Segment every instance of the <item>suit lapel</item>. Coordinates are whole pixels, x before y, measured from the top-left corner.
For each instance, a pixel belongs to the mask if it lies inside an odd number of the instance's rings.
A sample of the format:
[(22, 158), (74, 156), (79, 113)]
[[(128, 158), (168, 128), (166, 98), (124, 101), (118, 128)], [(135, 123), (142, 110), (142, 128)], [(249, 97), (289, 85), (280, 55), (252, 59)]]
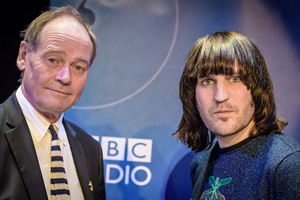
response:
[(89, 188), (89, 180), (88, 167), (84, 153), (84, 150), (81, 144), (76, 138), (76, 133), (72, 127), (64, 120), (63, 122), (68, 138), (73, 158), (76, 168), (77, 173), (81, 186), (83, 194), (85, 199), (93, 199), (93, 197), (92, 193)]
[(12, 150), (12, 152), (15, 158), (26, 187), (31, 199), (34, 200), (47, 199), (47, 195), (45, 189), (43, 180), (38, 161), (33, 142), (27, 124), (20, 107), (18, 103), (14, 93), (4, 104), (5, 109), (6, 113), (6, 122), (9, 128), (5, 131), (7, 140)]

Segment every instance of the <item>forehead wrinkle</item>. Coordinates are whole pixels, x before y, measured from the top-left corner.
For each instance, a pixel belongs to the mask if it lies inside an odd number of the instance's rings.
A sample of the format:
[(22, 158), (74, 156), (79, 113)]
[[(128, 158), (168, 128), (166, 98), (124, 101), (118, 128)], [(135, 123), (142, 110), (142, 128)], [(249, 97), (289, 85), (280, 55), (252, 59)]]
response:
[[(68, 53), (62, 49), (64, 49), (63, 45), (67, 45), (72, 47), (76, 49), (76, 51), (80, 51), (81, 53), (85, 53), (89, 51), (90, 51), (90, 57), (92, 53), (92, 43), (85, 40), (63, 32), (59, 31), (50, 31), (52, 32), (48, 32), (41, 34), (40, 43), (42, 49), (43, 47), (43, 53), (53, 52), (62, 53), (66, 55)], [(78, 59), (80, 60), (89, 63), (86, 59), (80, 58)]]
[(77, 46), (78, 45), (74, 43), (79, 43), (86, 48), (90, 48), (91, 42), (92, 41), (87, 41), (78, 37), (76, 37), (72, 35), (65, 33), (63, 33), (59, 31), (55, 32), (50, 32), (43, 34), (42, 33), (41, 41), (44, 37), (44, 40), (46, 40), (46, 43), (55, 41), (60, 42), (67, 43), (73, 46)]
[[(87, 34), (83, 33), (82, 32), (81, 34), (79, 30), (78, 33), (75, 34), (71, 32), (70, 33), (64, 30), (57, 29), (53, 28), (48, 29), (50, 30), (46, 30), (43, 29), (40, 35), (40, 40), (50, 37), (48, 38), (57, 38), (55, 39), (63, 38), (70, 39), (76, 41), (77, 41), (88, 46), (92, 46), (92, 42), (90, 38)], [(46, 29), (46, 27), (44, 28)]]

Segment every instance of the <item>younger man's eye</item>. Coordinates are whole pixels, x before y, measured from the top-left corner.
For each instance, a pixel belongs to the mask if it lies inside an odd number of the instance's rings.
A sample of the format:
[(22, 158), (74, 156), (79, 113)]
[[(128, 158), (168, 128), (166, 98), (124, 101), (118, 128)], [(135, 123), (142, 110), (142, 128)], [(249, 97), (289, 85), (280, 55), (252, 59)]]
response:
[(213, 84), (213, 80), (209, 79), (206, 79), (201, 82), (203, 86), (207, 86)]
[(238, 77), (233, 77), (230, 79), (234, 82), (239, 82), (240, 80), (240, 78)]

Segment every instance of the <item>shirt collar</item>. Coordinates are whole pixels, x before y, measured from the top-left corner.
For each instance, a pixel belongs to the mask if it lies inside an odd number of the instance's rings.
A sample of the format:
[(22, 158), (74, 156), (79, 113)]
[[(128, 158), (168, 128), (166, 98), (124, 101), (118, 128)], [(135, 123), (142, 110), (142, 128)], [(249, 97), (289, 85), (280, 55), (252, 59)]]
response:
[[(17, 90), (16, 95), (17, 99), (24, 114), (26, 120), (29, 125), (29, 122), (33, 125), (36, 131), (32, 131), (30, 125), (29, 128), (32, 134), (33, 134), (37, 141), (40, 142), (47, 132), (50, 125), (50, 123), (39, 113), (34, 108), (25, 97), (22, 92), (21, 88), (23, 87), (21, 85)], [(65, 144), (66, 140), (66, 135), (61, 133), (65, 131), (62, 122), (63, 117), (64, 113), (63, 113), (57, 122), (53, 124), (60, 140)]]
[[(54, 128), (58, 135), (59, 140), (66, 146), (67, 144), (68, 139), (67, 141), (67, 139), (66, 132), (63, 125), (62, 121), (63, 117), (63, 113), (62, 115), (56, 123), (52, 124), (54, 127)], [(49, 129), (49, 126), (48, 127)]]

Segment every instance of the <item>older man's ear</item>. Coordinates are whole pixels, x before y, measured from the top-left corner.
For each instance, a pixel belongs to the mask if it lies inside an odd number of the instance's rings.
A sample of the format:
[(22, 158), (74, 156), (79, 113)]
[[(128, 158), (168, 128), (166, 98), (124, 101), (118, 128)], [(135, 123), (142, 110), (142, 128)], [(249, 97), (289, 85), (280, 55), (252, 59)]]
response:
[(23, 41), (20, 44), (19, 51), (16, 63), (18, 68), (19, 68), (20, 71), (24, 71), (26, 66), (25, 64), (26, 60), (26, 56), (27, 50), (28, 45), (27, 42)]

